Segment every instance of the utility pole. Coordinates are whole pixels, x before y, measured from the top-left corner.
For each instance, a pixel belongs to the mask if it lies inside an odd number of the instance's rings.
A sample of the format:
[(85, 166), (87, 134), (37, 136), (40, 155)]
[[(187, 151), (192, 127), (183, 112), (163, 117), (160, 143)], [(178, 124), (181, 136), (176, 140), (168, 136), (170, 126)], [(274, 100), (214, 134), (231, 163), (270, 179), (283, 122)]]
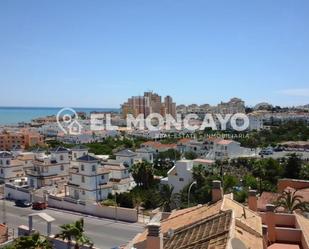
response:
[(7, 222), (6, 217), (6, 204), (5, 199), (3, 196), (2, 203), (2, 221), (5, 226)]

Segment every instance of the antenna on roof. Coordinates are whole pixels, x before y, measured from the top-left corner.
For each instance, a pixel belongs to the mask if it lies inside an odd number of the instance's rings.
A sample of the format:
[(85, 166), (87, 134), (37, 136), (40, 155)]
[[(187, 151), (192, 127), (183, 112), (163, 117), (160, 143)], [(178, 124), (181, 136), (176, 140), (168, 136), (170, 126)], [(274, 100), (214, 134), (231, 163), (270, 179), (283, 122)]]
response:
[(243, 207), (243, 216), (246, 220), (247, 218), (246, 211), (244, 205)]

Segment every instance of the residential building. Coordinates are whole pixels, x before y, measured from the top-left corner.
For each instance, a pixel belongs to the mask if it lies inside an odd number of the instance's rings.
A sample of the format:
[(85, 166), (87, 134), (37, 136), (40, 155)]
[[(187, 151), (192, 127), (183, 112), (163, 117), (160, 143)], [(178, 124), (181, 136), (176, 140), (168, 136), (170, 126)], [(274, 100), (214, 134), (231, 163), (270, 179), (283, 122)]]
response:
[(177, 144), (163, 144), (159, 142), (155, 141), (148, 141), (141, 144), (141, 148), (147, 148), (155, 154), (162, 152), (163, 152), (167, 151), (171, 149), (176, 150), (177, 148)]
[[(285, 210), (276, 207), (272, 202), (267, 204), (261, 210), (261, 201), (273, 201), (270, 199), (265, 199), (265, 196), (258, 198), (255, 190), (249, 190), (248, 205), (251, 210), (259, 214), (262, 220), (263, 228), (263, 232), (264, 242), (268, 249), (302, 249), (309, 248), (309, 221), (308, 217), (306, 217), (301, 212), (297, 211), (290, 213), (285, 212)], [(267, 197), (273, 198), (274, 196), (267, 195)], [(308, 196), (308, 191), (303, 192)], [(290, 179), (290, 183), (295, 180)], [(278, 198), (281, 195), (277, 195)]]
[(147, 148), (140, 148), (135, 151), (136, 155), (137, 154), (135, 158), (133, 159), (136, 161), (147, 161), (145, 162), (153, 163), (153, 160), (154, 158), (152, 150)]
[(221, 160), (230, 158), (245, 157), (251, 157), (256, 156), (256, 151), (249, 148), (245, 148), (240, 146), (240, 143), (233, 140), (228, 140), (214, 137), (210, 137), (204, 142), (207, 146), (208, 152), (206, 155), (206, 159), (217, 160)]
[(62, 147), (58, 147), (50, 150), (50, 155), (46, 155), (43, 151), (39, 149), (35, 151), (35, 159), (33, 162), (33, 168), (26, 170), (29, 186), (35, 188), (40, 188), (46, 186), (50, 186), (54, 185), (62, 188), (67, 181), (69, 176), (69, 169), (70, 165), (69, 156), (69, 151)]
[(71, 149), (71, 155), (72, 161), (76, 161), (79, 158), (88, 154), (88, 147), (87, 147), (83, 145), (77, 145), (72, 148)]
[(166, 177), (162, 179), (161, 180), (161, 184), (167, 184), (171, 187), (173, 187), (173, 193), (179, 193), (182, 189), (193, 181), (192, 168), (193, 170), (193, 161), (191, 160), (180, 160), (176, 162), (176, 163), (168, 172)]
[(238, 98), (233, 98), (229, 100), (231, 101), (225, 102), (221, 102), (221, 103), (217, 105), (217, 113), (224, 114), (230, 114), (241, 113), (245, 113), (245, 102)]
[(223, 195), (223, 193), (220, 181), (214, 181), (212, 193), (212, 202), (205, 205), (200, 205), (181, 210), (176, 210), (169, 213), (159, 213), (152, 218), (144, 232), (138, 234), (124, 249), (132, 248), (141, 249), (174, 249), (187, 248), (222, 249), (226, 248), (237, 249), (251, 248), (258, 249), (265, 249), (265, 244), (263, 234), (262, 220), (260, 216), (248, 208), (233, 200), (232, 195)]
[(31, 131), (26, 129), (22, 129), (18, 131), (3, 131), (0, 135), (0, 151), (7, 150), (11, 150), (16, 147), (19, 147), (23, 149), (28, 148), (35, 146), (43, 146), (44, 144), (44, 140), (43, 136), (36, 132), (31, 130)]
[(198, 156), (205, 156), (207, 152), (207, 145), (202, 141), (198, 141), (194, 139), (186, 138), (182, 138), (184, 139), (180, 139), (177, 144), (177, 148), (181, 153), (192, 152), (196, 154)]
[(80, 157), (74, 160), (74, 166), (72, 166), (68, 183), (66, 187), (67, 188), (66, 193), (68, 192), (69, 197), (77, 200), (90, 201), (99, 201), (103, 200), (107, 198), (108, 194), (112, 192), (112, 184), (109, 183), (109, 177), (110, 171), (107, 169), (101, 166), (98, 159), (92, 156), (87, 154)]
[(124, 164), (117, 161), (109, 160), (108, 161), (103, 163), (103, 168), (104, 170), (108, 170), (110, 172), (109, 177), (109, 184), (113, 186), (112, 187), (113, 193), (118, 193), (125, 192), (129, 191), (136, 186), (136, 183), (135, 183), (133, 178), (129, 172), (129, 168), (124, 165)]
[(153, 161), (153, 154), (151, 149), (147, 148), (140, 148), (139, 150), (138, 148), (135, 152), (129, 149), (125, 149), (113, 154), (116, 156), (116, 161), (122, 163), (128, 167), (130, 167), (135, 163), (143, 161), (148, 161), (146, 162), (152, 163)]
[(207, 159), (199, 158), (198, 158), (193, 160), (193, 166), (197, 166), (202, 165), (205, 170), (209, 172), (213, 172), (217, 170), (215, 168), (214, 170), (215, 162), (216, 161)]
[(5, 183), (17, 181), (23, 182), (27, 182), (27, 179), (25, 173), (25, 168), (26, 166), (24, 162), (14, 157), (12, 153), (5, 151), (0, 151), (0, 183)]
[(168, 96), (166, 96), (163, 103), (162, 102), (161, 96), (155, 93), (151, 92), (145, 92), (143, 96), (134, 96), (130, 98), (123, 104), (121, 106), (123, 116), (126, 118), (127, 114), (131, 114), (136, 117), (140, 114), (143, 114), (146, 118), (149, 114), (153, 113), (157, 113), (163, 116), (167, 115), (165, 114), (170, 114), (173, 116), (177, 115), (176, 114), (176, 105), (173, 101), (172, 97)]
[(116, 153), (113, 154), (116, 156), (116, 161), (124, 164), (128, 166), (129, 167), (133, 165), (134, 163), (134, 157), (135, 159), (137, 155), (138, 154), (128, 149), (125, 149), (120, 151)]

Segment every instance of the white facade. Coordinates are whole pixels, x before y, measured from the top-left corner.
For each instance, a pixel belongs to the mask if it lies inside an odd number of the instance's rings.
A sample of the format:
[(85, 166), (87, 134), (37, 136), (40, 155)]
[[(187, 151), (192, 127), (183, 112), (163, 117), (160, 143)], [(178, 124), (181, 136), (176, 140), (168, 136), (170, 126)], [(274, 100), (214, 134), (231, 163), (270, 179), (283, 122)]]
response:
[(17, 180), (21, 182), (26, 181), (25, 168), (26, 166), (24, 162), (20, 160), (16, 159), (14, 159), (12, 154), (8, 152), (0, 152), (0, 182), (3, 183), (13, 182)]
[(237, 142), (233, 140), (227, 140), (221, 139), (217, 138), (219, 139), (214, 139), (208, 142), (208, 153), (206, 156), (207, 159), (216, 160), (220, 160), (232, 158), (242, 157), (246, 157), (255, 156), (255, 152), (248, 148), (241, 147), (239, 142)]
[(64, 148), (59, 147), (52, 150), (50, 155), (46, 155), (41, 152), (36, 153), (35, 159), (33, 162), (33, 167), (26, 171), (28, 179), (28, 183), (30, 187), (36, 188), (40, 188), (46, 186), (50, 186), (55, 185), (61, 187), (68, 180), (70, 163), (69, 162), (69, 155), (68, 150)]
[(173, 192), (174, 193), (179, 193), (182, 189), (193, 181), (192, 168), (193, 170), (193, 161), (191, 160), (180, 160), (176, 162), (175, 166), (168, 171), (168, 176), (165, 178), (161, 179), (161, 183), (163, 184), (167, 184), (174, 187)]
[(125, 192), (129, 191), (136, 186), (136, 183), (135, 183), (133, 178), (129, 172), (129, 171), (130, 170), (121, 163), (117, 163), (119, 162), (108, 160), (103, 166), (104, 169), (109, 171), (110, 173), (109, 178), (110, 176), (109, 183), (112, 185), (114, 194), (116, 192), (118, 193)]
[(144, 148), (140, 148), (135, 151), (137, 155), (136, 156), (134, 159), (135, 161), (139, 160), (137, 161), (146, 161), (150, 163), (153, 163), (153, 154), (150, 149)]
[(116, 153), (115, 152), (116, 160), (116, 161), (127, 165), (130, 166), (132, 166), (134, 163), (134, 159), (137, 155), (136, 153), (128, 149), (127, 149), (120, 151)]
[(80, 145), (79, 145), (77, 146), (76, 146), (71, 149), (72, 159), (74, 161), (83, 156), (87, 155), (88, 153), (88, 148), (84, 146)]
[(77, 159), (74, 163), (74, 167), (72, 167), (67, 187), (68, 187), (69, 196), (74, 199), (78, 199), (86, 201), (88, 200), (93, 201), (99, 201), (103, 200), (107, 198), (108, 194), (112, 192), (112, 186), (109, 182), (109, 177), (110, 171), (105, 169), (99, 164), (99, 160), (89, 155), (85, 155)]

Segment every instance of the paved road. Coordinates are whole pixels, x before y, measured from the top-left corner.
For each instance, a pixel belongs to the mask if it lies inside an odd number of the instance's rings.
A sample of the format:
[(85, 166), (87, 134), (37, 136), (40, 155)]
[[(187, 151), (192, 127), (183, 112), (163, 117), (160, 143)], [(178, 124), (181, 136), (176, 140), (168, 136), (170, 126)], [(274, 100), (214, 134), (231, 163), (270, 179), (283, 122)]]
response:
[(271, 155), (264, 155), (265, 158), (270, 157), (275, 158), (279, 158), (288, 156), (288, 154), (294, 153), (302, 155), (302, 158), (305, 159), (309, 159), (309, 152), (293, 151), (283, 151), (281, 152), (275, 152)]
[[(86, 234), (92, 239), (96, 247), (106, 249), (125, 244), (127, 242), (131, 240), (135, 235), (143, 230), (143, 225), (138, 223), (129, 223), (99, 218), (95, 217), (83, 216), (84, 218)], [(17, 227), (20, 225), (27, 225), (28, 221), (27, 215), (34, 212), (41, 212), (39, 211), (35, 211), (30, 208), (24, 208), (16, 207), (13, 202), (6, 201), (7, 224), (17, 233)], [(59, 225), (73, 222), (82, 217), (78, 214), (64, 212), (54, 209), (46, 209), (45, 212), (55, 218), (52, 227), (52, 233), (55, 234), (59, 231)], [(36, 217), (34, 220), (34, 229), (39, 231), (43, 234), (46, 234), (46, 227), (45, 222)], [(1, 224), (3, 215), (2, 206), (2, 199), (0, 202), (0, 216)]]

